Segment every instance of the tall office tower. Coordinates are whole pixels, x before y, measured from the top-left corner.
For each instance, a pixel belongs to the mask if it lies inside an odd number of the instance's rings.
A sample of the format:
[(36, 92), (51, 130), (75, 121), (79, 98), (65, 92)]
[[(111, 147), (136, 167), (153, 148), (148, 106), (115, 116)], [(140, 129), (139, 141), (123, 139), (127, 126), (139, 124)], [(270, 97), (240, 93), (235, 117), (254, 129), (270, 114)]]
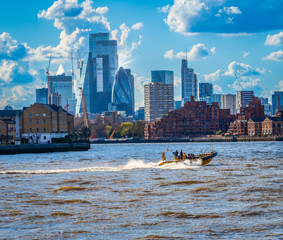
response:
[(220, 109), (221, 107), (221, 100), (222, 94), (212, 94), (210, 98), (209, 97), (209, 102), (207, 103), (210, 103), (217, 102), (219, 106)]
[(132, 112), (134, 116), (135, 110), (135, 93), (134, 88), (135, 90), (134, 83), (134, 75), (132, 75), (131, 70), (132, 69), (125, 69), (126, 72), (128, 76), (131, 88), (132, 94)]
[(174, 86), (174, 73), (173, 71), (163, 70), (158, 70), (154, 71), (151, 71), (151, 82), (162, 82), (164, 84), (173, 84)]
[[(277, 107), (281, 107), (280, 108), (282, 112), (283, 106), (283, 91), (275, 91), (273, 95), (272, 96), (272, 100), (273, 110), (272, 114), (274, 115), (275, 114), (277, 109), (279, 108)], [(280, 105), (278, 106), (278, 100), (279, 100)], [(279, 95), (279, 99), (278, 99), (278, 95)]]
[[(111, 103), (111, 97), (112, 89), (116, 72), (118, 68), (117, 41), (109, 39), (109, 33), (98, 33), (94, 34), (89, 34), (89, 52), (86, 57), (78, 62), (77, 79), (77, 88), (82, 88), (86, 103), (87, 111), (93, 113), (100, 113), (108, 110), (108, 104)], [(78, 99), (77, 104), (76, 113), (82, 112), (81, 99), (81, 93), (77, 89), (76, 93)]]
[(173, 110), (174, 105), (173, 101), (174, 97), (173, 92), (173, 84), (164, 84), (161, 82), (154, 82), (152, 83), (146, 84), (144, 87), (144, 91), (145, 113), (145, 121), (152, 122), (156, 120), (154, 119), (160, 118), (164, 115)]
[(207, 101), (208, 103), (208, 98), (210, 98), (213, 93), (213, 87), (212, 83), (199, 83), (199, 97), (200, 101)]
[(234, 94), (225, 94), (227, 95), (222, 95), (221, 98), (221, 105), (222, 109), (230, 109), (230, 114), (236, 115), (235, 114), (237, 113), (236, 108), (236, 95)]
[(198, 90), (197, 77), (192, 68), (188, 68), (188, 62), (186, 59), (182, 59), (181, 74), (182, 98), (183, 103), (190, 101), (190, 97), (193, 96), (194, 96), (196, 100), (199, 97), (197, 96)]
[(134, 114), (133, 109), (133, 102), (132, 89), (129, 76), (128, 75), (126, 71), (121, 67), (120, 67), (116, 74), (113, 86), (112, 97), (112, 106), (114, 106), (116, 111), (125, 111), (128, 116)]
[(40, 89), (36, 89), (36, 103), (45, 104), (49, 103), (48, 102), (48, 89), (46, 88), (42, 88)]
[(265, 98), (261, 97), (258, 99), (262, 102), (261, 103), (264, 107), (264, 113), (267, 117), (268, 116), (272, 115), (272, 110), (273, 112), (272, 107), (272, 105), (268, 102), (268, 98)]
[(237, 113), (241, 113), (240, 112), (241, 107), (247, 107), (250, 102), (252, 102), (254, 95), (254, 91), (237, 91), (236, 100), (236, 107)]
[[(63, 107), (67, 106), (68, 102), (68, 99), (72, 99), (73, 96), (72, 91), (72, 76), (66, 76), (65, 73), (63, 66), (60, 63), (60, 65), (57, 72), (55, 76), (50, 76), (50, 94), (53, 94), (58, 93), (58, 95), (61, 95), (61, 104), (59, 104)], [(57, 101), (56, 101), (57, 103), (59, 102)], [(52, 103), (50, 102), (49, 102), (50, 104)]]
[(50, 104), (54, 104), (58, 106), (62, 106), (62, 100), (61, 95), (56, 92), (51, 94), (48, 96), (48, 103)]

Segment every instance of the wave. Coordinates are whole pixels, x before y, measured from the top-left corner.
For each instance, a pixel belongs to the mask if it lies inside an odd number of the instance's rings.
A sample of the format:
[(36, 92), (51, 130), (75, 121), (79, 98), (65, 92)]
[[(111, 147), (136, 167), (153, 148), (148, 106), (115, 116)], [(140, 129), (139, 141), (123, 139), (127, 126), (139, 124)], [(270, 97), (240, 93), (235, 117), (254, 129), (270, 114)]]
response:
[(187, 168), (193, 169), (198, 168), (202, 165), (202, 160), (200, 159), (193, 162), (189, 160), (183, 161), (183, 162), (163, 164), (162, 166), (158, 165), (162, 162), (151, 162), (145, 163), (144, 160), (137, 160), (131, 159), (124, 165), (123, 165), (116, 167), (89, 167), (85, 168), (63, 169), (50, 169), (42, 170), (44, 169), (38, 170), (12, 170), (0, 171), (0, 174), (55, 174), (66, 173), (83, 172), (87, 172), (114, 171), (121, 171), (137, 169), (155, 168), (158, 169), (189, 169)]

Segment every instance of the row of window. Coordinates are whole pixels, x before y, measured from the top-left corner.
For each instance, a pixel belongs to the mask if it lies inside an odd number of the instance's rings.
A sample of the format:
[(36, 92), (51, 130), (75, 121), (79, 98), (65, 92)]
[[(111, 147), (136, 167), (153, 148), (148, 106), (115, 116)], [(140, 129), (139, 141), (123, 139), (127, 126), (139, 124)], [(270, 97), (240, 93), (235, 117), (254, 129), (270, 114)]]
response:
[[(38, 124), (39, 124), (39, 120), (36, 120), (35, 123)], [(32, 124), (32, 120), (29, 120), (29, 124)], [(43, 120), (43, 124), (46, 124), (46, 120)]]
[[(39, 117), (39, 113), (35, 113), (35, 116), (38, 117)], [(46, 113), (42, 113), (42, 116), (45, 117), (46, 117)], [(29, 113), (29, 117), (32, 117), (32, 113)]]
[[(36, 128), (36, 132), (39, 133), (39, 128)], [(43, 128), (43, 132), (45, 133), (46, 132), (46, 128)], [(31, 129), (30, 127), (29, 132), (32, 133), (32, 128)]]

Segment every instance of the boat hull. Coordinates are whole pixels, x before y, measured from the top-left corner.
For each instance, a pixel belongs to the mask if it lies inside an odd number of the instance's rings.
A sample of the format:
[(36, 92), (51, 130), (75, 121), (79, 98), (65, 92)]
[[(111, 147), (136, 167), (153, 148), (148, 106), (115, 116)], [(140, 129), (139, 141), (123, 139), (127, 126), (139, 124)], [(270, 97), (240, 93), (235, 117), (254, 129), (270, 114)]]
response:
[(161, 166), (165, 164), (176, 163), (182, 162), (188, 160), (194, 161), (198, 159), (201, 159), (202, 160), (202, 164), (201, 164), (202, 166), (205, 165), (209, 164), (213, 159), (213, 158), (217, 156), (217, 152), (212, 152), (208, 154), (201, 154), (193, 158), (189, 158), (182, 160), (180, 159), (176, 160), (172, 160), (168, 161), (166, 160), (158, 164)]

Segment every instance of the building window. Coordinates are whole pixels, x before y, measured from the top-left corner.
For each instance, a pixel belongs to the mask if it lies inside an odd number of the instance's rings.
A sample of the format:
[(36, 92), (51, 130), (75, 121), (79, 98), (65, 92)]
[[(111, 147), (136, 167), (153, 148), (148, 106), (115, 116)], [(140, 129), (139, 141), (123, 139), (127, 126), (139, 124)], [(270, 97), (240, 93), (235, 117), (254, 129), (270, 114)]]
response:
[(43, 117), (47, 116), (46, 115), (46, 113), (43, 113)]
[(39, 132), (39, 128), (36, 128), (36, 132), (38, 133)]
[(32, 128), (31, 129), (30, 127), (29, 132), (32, 133)]
[(39, 120), (36, 120), (36, 124), (39, 124)]
[(29, 120), (29, 124), (32, 124), (32, 120)]
[(44, 134), (46, 132), (46, 128), (44, 128), (43, 130)]
[(46, 140), (46, 136), (44, 136), (43, 139)]
[(34, 115), (37, 117), (40, 115), (37, 113)]
[(32, 117), (32, 115), (33, 114), (29, 113), (29, 117)]
[(43, 124), (46, 124), (46, 120), (43, 120)]

